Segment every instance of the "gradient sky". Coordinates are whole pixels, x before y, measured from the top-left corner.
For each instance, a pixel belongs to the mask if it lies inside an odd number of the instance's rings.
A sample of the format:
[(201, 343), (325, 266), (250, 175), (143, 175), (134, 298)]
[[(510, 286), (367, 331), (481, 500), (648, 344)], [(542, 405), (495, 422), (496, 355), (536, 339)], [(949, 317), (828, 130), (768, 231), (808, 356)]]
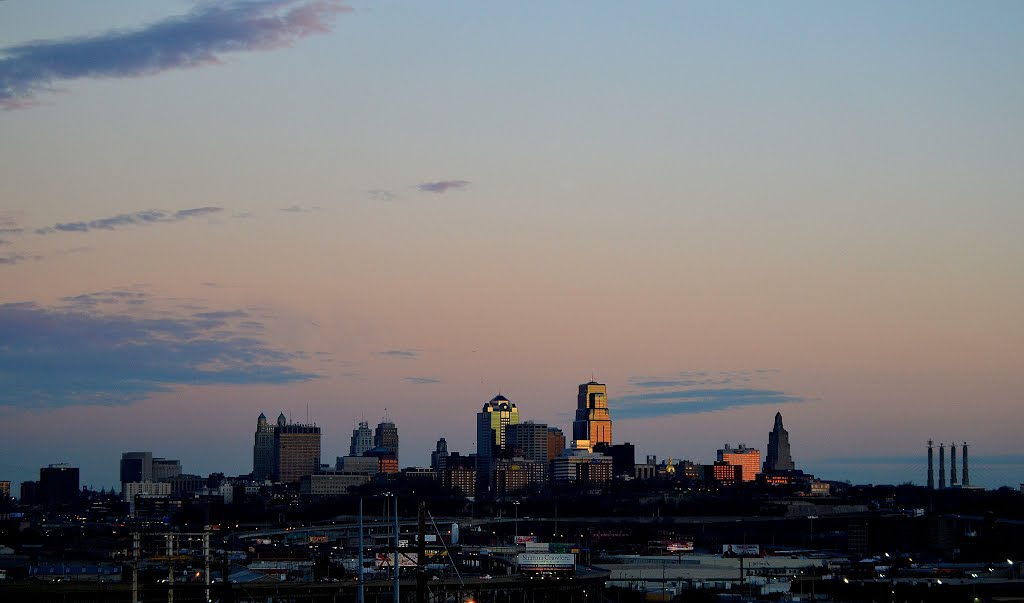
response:
[(519, 405), (521, 417), (570, 429), (577, 385), (593, 377), (608, 384), (616, 440), (636, 443), (638, 453), (708, 462), (725, 442), (765, 448), (775, 412), (782, 411), (798, 467), (826, 478), (879, 483), (923, 481), (925, 441), (970, 441), (973, 482), (992, 487), (1024, 481), (1020, 436), (1024, 383), (1024, 4), (1017, 2), (550, 3), (266, 1), (250, 2), (0, 1), (0, 415), (0, 479), (31, 480), (49, 462), (80, 465), (83, 485), (114, 486), (120, 452), (138, 449), (181, 460), (186, 473), (249, 472), (256, 416), (281, 413), (322, 426), (324, 462), (346, 453), (354, 424), (390, 413), (400, 429), (402, 466), (425, 465), (438, 436), (454, 451), (473, 451), (475, 412), (499, 390)]

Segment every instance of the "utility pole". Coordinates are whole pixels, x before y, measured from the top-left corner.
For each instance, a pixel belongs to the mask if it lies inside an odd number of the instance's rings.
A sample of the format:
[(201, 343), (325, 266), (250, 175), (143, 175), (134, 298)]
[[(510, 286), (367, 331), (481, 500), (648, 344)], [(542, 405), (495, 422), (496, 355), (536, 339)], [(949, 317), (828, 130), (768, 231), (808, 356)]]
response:
[(357, 603), (364, 603), (364, 566), (363, 521), (363, 500), (360, 496), (359, 503), (359, 508), (358, 527), (359, 531), (358, 540), (358, 570)]
[(166, 534), (166, 550), (168, 566), (168, 576), (167, 580), (168, 584), (168, 593), (167, 595), (168, 603), (173, 603), (173, 591), (174, 575), (173, 570), (175, 553), (174, 548), (174, 538), (172, 534)]
[(210, 601), (210, 561), (209, 557), (210, 553), (209, 541), (210, 533), (207, 529), (203, 534), (203, 547), (204, 569), (205, 574), (204, 579), (205, 587), (204, 592), (204, 596), (207, 601)]
[(132, 603), (139, 603), (138, 590), (138, 573), (141, 539), (141, 534), (138, 532), (133, 532), (133, 558), (132, 599)]
[(394, 536), (393, 540), (394, 556), (393, 603), (400, 603), (400, 571), (399, 548), (399, 525), (398, 510), (397, 493), (394, 497)]
[(426, 507), (424, 501), (420, 501), (418, 507), (418, 535), (417, 558), (416, 591), (416, 603), (426, 603), (427, 599), (427, 574), (425, 569), (426, 563), (426, 547), (425, 543), (426, 529)]

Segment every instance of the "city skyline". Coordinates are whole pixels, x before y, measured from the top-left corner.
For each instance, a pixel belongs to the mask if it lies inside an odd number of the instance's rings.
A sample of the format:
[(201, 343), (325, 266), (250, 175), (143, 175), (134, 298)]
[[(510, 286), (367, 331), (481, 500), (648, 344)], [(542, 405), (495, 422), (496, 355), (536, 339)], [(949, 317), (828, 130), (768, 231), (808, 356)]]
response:
[[(934, 466), (932, 456), (933, 443), (930, 439), (927, 443), (928, 460), (922, 455), (907, 458), (889, 457), (877, 457), (878, 461), (884, 465), (904, 466), (900, 469), (907, 475), (913, 475), (910, 479), (890, 483), (912, 483), (916, 485), (934, 486), (928, 480), (932, 473), (927, 470), (929, 466), (937, 470), (940, 477), (938, 487), (942, 489), (949, 487), (957, 488), (956, 462), (954, 458), (956, 444), (939, 443), (935, 445), (941, 451), (951, 447), (948, 467), (940, 460), (938, 466)], [(720, 462), (724, 459), (731, 463), (743, 465), (745, 469), (743, 481), (750, 481), (754, 476), (746, 471), (756, 469), (755, 474), (761, 471), (759, 450), (757, 446), (749, 447), (741, 443), (738, 448), (731, 448), (727, 443), (724, 449), (720, 448), (716, 453), (708, 455), (706, 451), (687, 457), (640, 449), (648, 454), (652, 454), (662, 463), (667, 461), (705, 464), (716, 460)], [(1013, 457), (1007, 459), (988, 457), (980, 457), (983, 478), (982, 483), (971, 482), (970, 486), (993, 488), (1011, 484), (1000, 484), (992, 477), (999, 474), (998, 467), (1005, 464), (1016, 464), (1017, 460)], [(293, 423), (281, 412), (275, 424), (282, 426), (315, 429), (317, 436), (317, 448), (320, 449), (320, 425), (311, 424)], [(774, 414), (774, 428), (767, 439), (767, 449), (772, 449), (773, 439), (781, 429), (784, 441), (788, 441), (788, 431), (781, 427), (781, 412)], [(147, 455), (155, 463), (166, 459), (153, 457), (151, 452), (121, 452), (120, 483), (124, 483), (124, 459), (133, 455)], [(230, 476), (245, 476), (248, 472), (243, 470), (235, 471), (227, 471), (222, 467), (213, 467), (206, 471), (198, 471), (200, 475), (217, 472)], [(425, 453), (431, 460), (425, 464), (421, 462), (401, 464), (400, 468), (413, 467), (425, 468), (433, 467), (432, 456), (437, 449)], [(491, 405), (506, 403), (515, 408), (515, 403), (499, 393), (484, 406), (485, 410)], [(877, 463), (867, 462), (866, 476), (883, 477), (888, 474), (884, 471), (879, 472)], [(257, 419), (256, 444), (258, 450), (260, 442), (261, 426), (267, 425), (266, 416), (262, 411)], [(598, 384), (592, 380), (579, 386), (579, 392), (592, 391), (591, 387), (595, 385), (602, 386), (601, 393), (605, 392), (604, 384)], [(325, 466), (334, 466), (330, 462), (331, 452), (325, 449), (320, 452), (321, 463)], [(59, 463), (51, 463), (42, 467), (73, 466), (78, 470), (77, 464), (66, 458)], [(366, 424), (366, 420), (359, 420), (357, 430), (353, 430), (347, 450), (351, 453), (352, 442), (356, 436), (356, 432)], [(790, 458), (788, 469), (798, 469), (806, 473), (813, 473)], [(818, 475), (818, 479), (834, 481), (851, 481), (847, 478), (838, 477), (831, 475)], [(83, 482), (83, 486), (98, 489), (117, 489), (117, 485), (97, 485)], [(884, 480), (870, 479), (850, 482), (853, 483), (873, 484), (889, 483)], [(396, 429), (396, 425), (386, 414), (381, 420), (381, 424)], [(835, 465), (855, 464), (858, 459), (835, 459)], [(528, 426), (536, 423), (528, 417), (522, 417), (522, 422), (509, 424)], [(250, 469), (254, 474), (258, 463), (258, 454), (251, 458)], [(744, 453), (751, 451), (755, 454), (755, 460), (741, 459)], [(33, 481), (29, 478), (25, 480), (8, 480), (16, 490), (22, 481)], [(477, 449), (464, 451), (454, 450), (464, 455), (477, 454)], [(178, 472), (182, 471), (180, 460), (166, 461), (175, 464)], [(573, 448), (572, 442), (567, 442), (566, 453)], [(273, 450), (276, 446), (271, 442), (270, 456), (274, 455)], [(446, 442), (446, 438), (441, 437), (437, 443)], [(149, 478), (141, 477), (138, 481), (149, 481)], [(540, 423), (538, 426), (548, 429), (547, 425)], [(967, 442), (963, 442), (963, 448), (966, 453)], [(636, 458), (642, 458), (638, 450)], [(479, 427), (479, 415), (484, 413), (478, 413), (478, 429)], [(928, 477), (923, 477), (926, 470)], [(949, 482), (945, 481), (948, 474)], [(612, 442), (618, 445), (622, 442)], [(944, 459), (941, 453), (939, 459)], [(906, 467), (913, 468), (908, 471)]]
[(524, 419), (559, 427), (571, 439), (577, 385), (592, 375), (606, 385), (616, 441), (636, 444), (637, 453), (710, 460), (723, 442), (743, 442), (767, 452), (766, 428), (782, 412), (797, 467), (826, 479), (924, 483), (925, 441), (971, 443), (972, 483), (991, 487), (1024, 482), (1017, 424), (1024, 383), (1017, 359), (1024, 356), (1023, 205), (1024, 102), (1021, 4), (887, 3), (760, 6), (658, 2), (638, 8), (603, 2), (545, 7), (457, 2), (440, 6), (310, 0), (203, 3), (98, 1), (0, 2), (0, 422), (0, 480), (36, 479), (39, 468), (66, 461), (80, 466), (82, 483), (113, 487), (121, 452), (150, 449), (180, 460), (188, 472), (247, 472), (253, 461), (253, 422), (260, 412), (310, 418), (323, 428), (323, 461), (344, 454), (359, 420), (389, 413), (402, 435), (402, 466), (426, 465), (438, 437), (463, 454), (475, 450), (474, 413), (498, 392), (518, 404)]

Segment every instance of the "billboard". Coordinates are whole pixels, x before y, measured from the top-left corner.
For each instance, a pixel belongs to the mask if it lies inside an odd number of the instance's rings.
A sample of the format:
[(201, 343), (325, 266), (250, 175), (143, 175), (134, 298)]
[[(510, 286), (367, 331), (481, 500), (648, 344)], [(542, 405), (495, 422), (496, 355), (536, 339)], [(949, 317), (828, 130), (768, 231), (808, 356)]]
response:
[(528, 536), (524, 535), (522, 536), (515, 536), (515, 543), (518, 544), (535, 543), (539, 541), (537, 536), (530, 535)]
[(692, 540), (666, 540), (664, 543), (666, 550), (671, 553), (692, 552), (694, 551), (694, 545)]
[[(395, 567), (393, 561), (394, 557), (394, 553), (376, 553), (376, 560), (377, 570), (383, 570)], [(418, 555), (415, 553), (400, 552), (399, 555), (399, 567), (418, 567)]]
[(722, 557), (757, 557), (761, 556), (759, 545), (743, 544), (724, 544), (722, 547)]
[(575, 569), (575, 555), (571, 553), (521, 553), (517, 555), (517, 563), (521, 569), (539, 570), (556, 569)]

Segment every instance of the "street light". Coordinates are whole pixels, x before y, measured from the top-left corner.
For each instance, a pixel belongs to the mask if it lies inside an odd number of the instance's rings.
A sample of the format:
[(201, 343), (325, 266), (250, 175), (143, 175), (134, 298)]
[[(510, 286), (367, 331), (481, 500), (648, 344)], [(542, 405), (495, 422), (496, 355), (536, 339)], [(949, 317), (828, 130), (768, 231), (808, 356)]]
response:
[(515, 539), (513, 544), (516, 545), (518, 544), (518, 508), (520, 504), (520, 501), (514, 501), (513, 503), (515, 514)]

